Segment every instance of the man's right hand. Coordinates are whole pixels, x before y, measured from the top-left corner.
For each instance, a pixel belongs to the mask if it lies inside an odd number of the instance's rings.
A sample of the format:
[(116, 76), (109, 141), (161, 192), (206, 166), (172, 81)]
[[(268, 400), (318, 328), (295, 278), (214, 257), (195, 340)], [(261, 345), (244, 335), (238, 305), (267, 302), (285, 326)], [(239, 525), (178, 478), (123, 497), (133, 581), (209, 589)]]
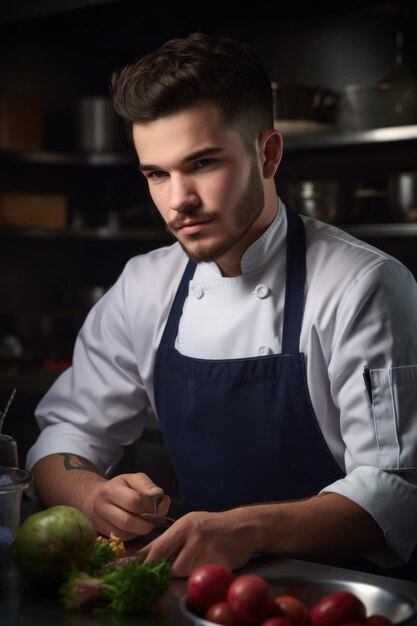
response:
[(123, 474), (100, 483), (91, 496), (86, 514), (91, 520), (97, 531), (107, 536), (112, 532), (123, 540), (128, 540), (140, 535), (148, 534), (154, 526), (140, 518), (139, 513), (154, 513), (154, 502), (152, 498), (158, 496), (164, 496), (158, 508), (158, 513), (163, 515), (167, 514), (170, 504), (170, 499), (145, 473), (135, 473), (133, 474)]
[(112, 532), (125, 541), (151, 532), (154, 526), (140, 518), (140, 514), (145, 512), (154, 513), (154, 497), (164, 496), (158, 507), (158, 513), (163, 515), (167, 513), (171, 502), (169, 497), (165, 495), (163, 489), (159, 487), (144, 473), (121, 474), (111, 479), (103, 477), (94, 465), (81, 457), (64, 453), (50, 455), (40, 460), (33, 469), (34, 487), (39, 497), (46, 506), (53, 506), (58, 504), (72, 506), (82, 511), (91, 521), (98, 533), (108, 536)]

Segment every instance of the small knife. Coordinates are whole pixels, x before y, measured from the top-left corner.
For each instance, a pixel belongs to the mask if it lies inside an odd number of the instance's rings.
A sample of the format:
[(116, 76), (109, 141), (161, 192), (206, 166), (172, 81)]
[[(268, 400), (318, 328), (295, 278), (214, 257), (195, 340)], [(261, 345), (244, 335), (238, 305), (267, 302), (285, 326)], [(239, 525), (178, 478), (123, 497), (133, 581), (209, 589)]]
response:
[(173, 518), (163, 515), (156, 514), (152, 513), (142, 513), (138, 516), (146, 521), (147, 521), (157, 526), (166, 528), (172, 525), (176, 520)]

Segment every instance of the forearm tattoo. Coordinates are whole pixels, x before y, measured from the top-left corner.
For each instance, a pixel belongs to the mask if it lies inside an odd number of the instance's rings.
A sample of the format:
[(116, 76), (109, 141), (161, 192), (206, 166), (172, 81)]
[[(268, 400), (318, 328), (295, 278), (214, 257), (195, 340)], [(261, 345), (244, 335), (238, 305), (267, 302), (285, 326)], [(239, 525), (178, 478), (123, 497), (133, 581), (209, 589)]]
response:
[(64, 458), (64, 466), (66, 470), (78, 470), (89, 471), (95, 473), (99, 473), (95, 465), (88, 460), (80, 456), (72, 454), (66, 453), (60, 453)]

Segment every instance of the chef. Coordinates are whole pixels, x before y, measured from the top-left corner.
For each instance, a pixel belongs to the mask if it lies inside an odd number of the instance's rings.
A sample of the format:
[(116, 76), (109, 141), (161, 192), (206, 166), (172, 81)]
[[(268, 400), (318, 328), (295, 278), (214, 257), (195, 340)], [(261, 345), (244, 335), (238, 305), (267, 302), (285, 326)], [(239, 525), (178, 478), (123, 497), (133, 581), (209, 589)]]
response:
[[(148, 533), (153, 526), (139, 515), (152, 509), (152, 498), (162, 493), (151, 477), (140, 473), (112, 475), (124, 447), (141, 437), (148, 404), (154, 409), (179, 479), (184, 515), (142, 550), (146, 561), (173, 558), (173, 575), (186, 576), (199, 563), (218, 562), (237, 569), (258, 553), (340, 562), (355, 555), (386, 569), (408, 563), (417, 539), (417, 285), (410, 271), (396, 259), (330, 225), (298, 215), (278, 197), (274, 178), (282, 158), (282, 138), (273, 126), (271, 81), (250, 50), (234, 41), (197, 33), (172, 41), (113, 75), (112, 93), (115, 109), (130, 126), (142, 173), (147, 179), (150, 195), (176, 242), (130, 260), (113, 286), (91, 310), (76, 340), (72, 366), (62, 374), (38, 405), (35, 416), (42, 432), (28, 454), (27, 467), (33, 471), (35, 492), (45, 505), (68, 504), (85, 512), (101, 534), (115, 533), (124, 540)], [(162, 515), (170, 509), (167, 495), (158, 507)]]

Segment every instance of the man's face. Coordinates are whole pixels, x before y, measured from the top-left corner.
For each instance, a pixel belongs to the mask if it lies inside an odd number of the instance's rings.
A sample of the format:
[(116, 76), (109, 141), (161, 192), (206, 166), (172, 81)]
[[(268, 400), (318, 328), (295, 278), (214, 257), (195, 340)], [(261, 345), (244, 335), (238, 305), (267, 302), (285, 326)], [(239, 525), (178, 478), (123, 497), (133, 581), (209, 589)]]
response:
[(166, 224), (167, 229), (176, 237), (190, 257), (197, 262), (206, 261), (220, 261), (224, 256), (237, 255), (239, 260), (246, 248), (259, 236), (256, 225), (264, 207), (264, 191), (255, 146), (252, 156), (248, 154), (237, 131), (225, 125), (216, 106), (206, 101), (189, 108), (145, 124), (134, 124), (133, 134), (142, 172), (147, 178), (151, 196)]

